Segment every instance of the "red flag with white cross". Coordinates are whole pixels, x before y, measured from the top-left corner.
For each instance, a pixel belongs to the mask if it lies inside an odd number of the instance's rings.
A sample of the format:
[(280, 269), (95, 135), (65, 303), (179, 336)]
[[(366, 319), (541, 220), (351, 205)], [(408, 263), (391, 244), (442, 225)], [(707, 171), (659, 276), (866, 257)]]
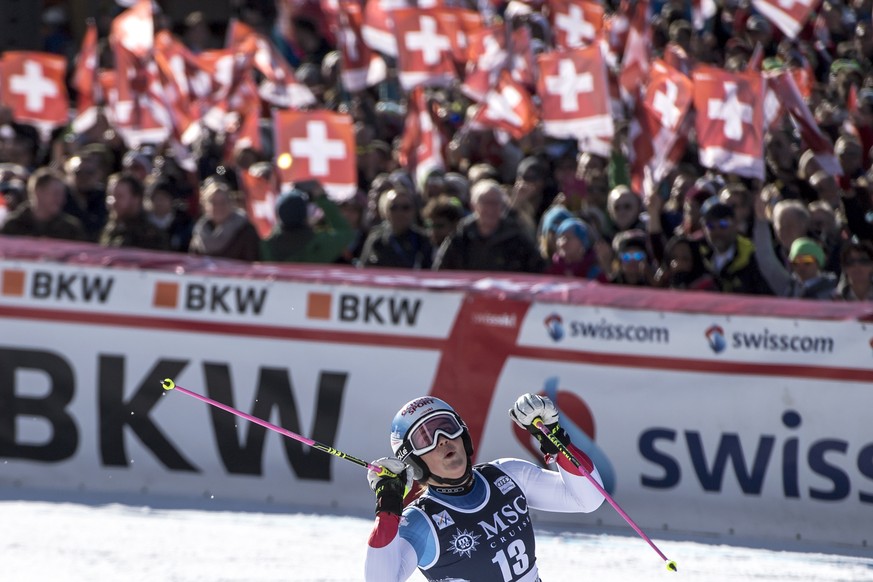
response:
[(266, 239), (272, 232), (276, 222), (275, 206), (279, 191), (278, 184), (272, 176), (265, 176), (255, 175), (247, 171), (239, 173), (245, 195), (246, 213), (262, 239)]
[(361, 7), (357, 4), (352, 2), (344, 2), (339, 8), (337, 19), (337, 35), (341, 58), (341, 76), (344, 87), (351, 92), (358, 92), (383, 81), (387, 75), (387, 67), (382, 57), (364, 43), (362, 34), (363, 14)]
[(699, 158), (702, 165), (729, 173), (733, 173), (746, 177), (764, 179), (763, 149), (764, 125), (763, 114), (764, 84), (760, 73), (734, 73), (710, 66), (698, 66), (693, 73), (694, 90), (693, 101), (697, 113), (696, 126), (699, 148)]
[(400, 83), (404, 90), (409, 91), (418, 86), (441, 86), (450, 84), (459, 75), (453, 59), (454, 42), (452, 37), (457, 35), (457, 20), (446, 16), (445, 11), (440, 10), (400, 9), (393, 11), (394, 26), (398, 45), (398, 75)]
[(604, 9), (600, 4), (591, 0), (548, 0), (548, 6), (554, 39), (554, 43), (557, 48), (573, 48), (589, 45), (595, 41), (603, 27)]
[(425, 178), (435, 169), (445, 169), (443, 150), (444, 138), (434, 122), (433, 115), (423, 87), (418, 87), (411, 92), (407, 101), (407, 111), (402, 141), (399, 150), (399, 162), (414, 176), (416, 184), (420, 185), (424, 183)]
[(813, 10), (818, 4), (817, 0), (752, 0), (752, 4), (757, 11), (778, 27), (785, 36), (792, 39), (796, 38), (804, 26)]
[(274, 114), (276, 164), (282, 184), (311, 180), (318, 180), (333, 199), (347, 199), (356, 192), (357, 184), (356, 154), (352, 116), (323, 110), (311, 111), (277, 110)]
[(10, 51), (3, 53), (2, 59), (3, 72), (2, 101), (11, 108), (13, 117), (17, 122), (36, 126), (42, 133), (69, 122), (69, 102), (65, 82), (67, 63), (64, 57), (47, 53), (24, 51)]
[(504, 26), (490, 26), (482, 29), (468, 37), (468, 54), (465, 78), (462, 87), (463, 92), (471, 98), (478, 101), (482, 99), (496, 80), (500, 71), (507, 63), (509, 55), (506, 49)]
[(540, 75), (537, 85), (537, 92), (540, 98), (544, 133), (553, 137), (577, 139), (581, 151), (609, 156), (614, 129), (606, 67), (600, 44), (595, 44), (585, 48), (546, 53), (538, 56)]
[(154, 43), (154, 23), (152, 5), (152, 0), (138, 0), (134, 5), (114, 18), (111, 25), (110, 38), (113, 43), (117, 43), (138, 58), (142, 59), (147, 57), (152, 51)]
[(93, 20), (89, 20), (79, 53), (76, 58), (75, 69), (71, 84), (77, 93), (76, 116), (72, 123), (73, 130), (77, 133), (81, 133), (94, 126), (97, 120), (97, 104), (100, 100), (99, 85), (97, 81), (98, 43), (98, 34), (97, 25)]
[(530, 94), (521, 84), (513, 80), (509, 72), (504, 70), (500, 75), (497, 85), (486, 94), (473, 120), (473, 124), (505, 131), (516, 139), (521, 139), (535, 128), (539, 120), (536, 107)]

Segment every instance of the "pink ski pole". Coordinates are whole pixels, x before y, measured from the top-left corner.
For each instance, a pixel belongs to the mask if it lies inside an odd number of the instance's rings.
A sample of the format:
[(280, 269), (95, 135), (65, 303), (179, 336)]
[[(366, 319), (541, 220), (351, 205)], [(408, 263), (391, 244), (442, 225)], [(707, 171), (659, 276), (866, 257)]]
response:
[(578, 460), (564, 445), (558, 438), (547, 429), (541, 418), (535, 418), (533, 421), (534, 426), (540, 430), (549, 440), (591, 483), (604, 497), (605, 499), (618, 513), (636, 532), (642, 539), (646, 541), (657, 554), (666, 562), (666, 566), (668, 570), (678, 572), (676, 562), (668, 559), (664, 554), (619, 505), (611, 496), (581, 464)]
[(241, 411), (217, 401), (176, 385), (172, 379), (167, 378), (162, 381), (162, 386), (166, 391), (175, 390), (230, 413), (297, 441), (324, 452), (352, 462), (375, 472), (380, 476), (393, 477), (398, 476), (383, 467), (372, 464), (333, 448), (303, 436)]

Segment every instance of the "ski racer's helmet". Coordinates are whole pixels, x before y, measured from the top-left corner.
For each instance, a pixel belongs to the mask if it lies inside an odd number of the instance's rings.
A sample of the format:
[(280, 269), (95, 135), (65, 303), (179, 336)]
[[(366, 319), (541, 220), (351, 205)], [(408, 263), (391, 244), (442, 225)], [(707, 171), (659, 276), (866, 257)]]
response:
[[(418, 481), (425, 481), (430, 478), (439, 483), (450, 485), (459, 485), (467, 481), (472, 469), (473, 446), (466, 424), (450, 405), (438, 398), (428, 396), (416, 398), (404, 405), (396, 414), (392, 422), (390, 440), (393, 453), (399, 459), (413, 467), (414, 478)], [(462, 436), (467, 459), (467, 467), (463, 476), (456, 479), (447, 478), (432, 474), (420, 456), (435, 449), (441, 434), (450, 440)]]

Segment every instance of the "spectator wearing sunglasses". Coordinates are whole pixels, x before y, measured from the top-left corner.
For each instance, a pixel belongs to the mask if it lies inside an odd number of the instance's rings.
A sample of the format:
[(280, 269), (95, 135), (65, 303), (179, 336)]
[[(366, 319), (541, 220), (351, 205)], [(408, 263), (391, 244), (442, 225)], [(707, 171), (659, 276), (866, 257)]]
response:
[(840, 259), (842, 274), (836, 290), (836, 298), (848, 301), (873, 301), (873, 245), (868, 241), (849, 241), (841, 248)]
[(433, 252), (430, 240), (426, 231), (416, 224), (417, 214), (416, 202), (412, 194), (400, 189), (391, 189), (379, 199), (380, 213), (384, 218), (383, 222), (372, 228), (364, 244), (359, 263), (361, 267), (382, 267), (416, 269), (430, 269), (432, 262)]
[[(558, 409), (549, 398), (527, 393), (518, 398), (509, 412), (520, 433), (534, 435), (545, 458), (557, 460), (554, 472), (524, 460), (507, 458), (472, 465), (473, 441), (464, 421), (447, 402), (431, 397), (416, 398), (403, 406), (392, 420), (390, 443), (394, 456), (378, 459), (372, 464), (391, 472), (368, 470), (368, 482), (376, 497), (376, 518), (367, 549), (364, 578), (368, 582), (409, 580), (417, 568), (428, 580), (539, 581), (534, 529), (528, 509), (562, 512), (592, 512), (602, 504), (604, 497), (578, 467), (582, 466), (599, 485), (603, 482), (591, 459), (573, 445), (567, 432), (561, 427)], [(535, 423), (555, 436), (553, 440), (545, 438)], [(569, 452), (579, 465), (564, 457), (563, 451)], [(495, 518), (501, 532), (495, 534)]]
[(635, 229), (619, 233), (613, 240), (612, 246), (615, 257), (613, 263), (613, 272), (609, 282), (616, 284), (634, 286), (651, 286), (654, 282), (654, 272), (650, 260), (650, 256), (647, 246), (647, 234), (641, 230)]
[(700, 251), (706, 268), (713, 276), (720, 291), (728, 293), (773, 295), (773, 293), (758, 264), (755, 247), (751, 240), (739, 234), (733, 208), (714, 196), (706, 201), (701, 208), (704, 236), (704, 240), (700, 242)]

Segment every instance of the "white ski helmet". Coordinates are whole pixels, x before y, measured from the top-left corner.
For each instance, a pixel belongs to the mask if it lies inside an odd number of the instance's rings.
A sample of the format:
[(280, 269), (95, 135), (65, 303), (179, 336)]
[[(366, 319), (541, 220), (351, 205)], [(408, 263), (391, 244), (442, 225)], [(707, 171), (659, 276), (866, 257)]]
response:
[[(438, 482), (450, 485), (457, 485), (466, 481), (471, 470), (473, 449), (472, 442), (466, 424), (450, 405), (438, 398), (428, 396), (416, 398), (404, 405), (396, 414), (392, 422), (390, 440), (393, 453), (399, 459), (410, 465), (413, 469), (415, 480), (422, 481), (432, 478)], [(420, 457), (437, 447), (439, 434), (451, 439), (462, 437), (467, 457), (467, 469), (461, 478), (451, 479), (432, 474)]]

